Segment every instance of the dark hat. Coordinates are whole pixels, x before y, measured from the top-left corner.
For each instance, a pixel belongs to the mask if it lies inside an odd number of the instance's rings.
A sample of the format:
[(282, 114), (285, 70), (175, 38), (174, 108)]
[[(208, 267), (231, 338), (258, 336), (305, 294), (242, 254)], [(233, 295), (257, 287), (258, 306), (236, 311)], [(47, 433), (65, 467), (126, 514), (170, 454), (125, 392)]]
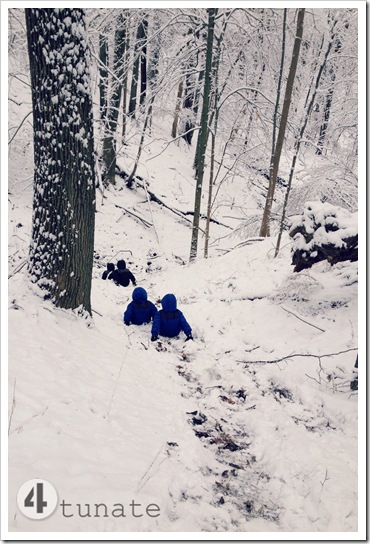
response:
[(175, 295), (171, 294), (167, 294), (162, 298), (161, 303), (164, 310), (169, 312), (174, 311), (177, 309), (177, 301)]
[(126, 268), (126, 264), (124, 260), (119, 260), (117, 263), (117, 268), (122, 270)]
[(148, 301), (147, 300), (147, 293), (145, 289), (141, 287), (136, 287), (133, 292), (132, 295), (132, 299), (136, 302), (140, 303)]

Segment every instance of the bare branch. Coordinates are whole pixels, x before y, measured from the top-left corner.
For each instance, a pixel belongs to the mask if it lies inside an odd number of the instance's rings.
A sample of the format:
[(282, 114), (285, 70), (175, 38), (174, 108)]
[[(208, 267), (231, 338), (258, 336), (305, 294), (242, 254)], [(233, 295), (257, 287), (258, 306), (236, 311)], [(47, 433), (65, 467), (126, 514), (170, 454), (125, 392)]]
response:
[(358, 347), (354, 348), (351, 348), (334, 353), (324, 354), (320, 355), (310, 354), (293, 354), (282, 357), (274, 360), (242, 361), (236, 361), (247, 365), (250, 364), (271, 364), (280, 362), (284, 360), (288, 360), (297, 357), (308, 357), (315, 358), (319, 359), (325, 357), (330, 357), (353, 351), (357, 351)]
[(317, 326), (312, 324), (300, 317), (290, 310), (287, 309), (282, 306), (281, 307), (282, 309), (288, 313), (293, 315), (294, 316), (298, 319), (307, 324), (317, 329), (322, 332), (326, 332), (326, 331)]

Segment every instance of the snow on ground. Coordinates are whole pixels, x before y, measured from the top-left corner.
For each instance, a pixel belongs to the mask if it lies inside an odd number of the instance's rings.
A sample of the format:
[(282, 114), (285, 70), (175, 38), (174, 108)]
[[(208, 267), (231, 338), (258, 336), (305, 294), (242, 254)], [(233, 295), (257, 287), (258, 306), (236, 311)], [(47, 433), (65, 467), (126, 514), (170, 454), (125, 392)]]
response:
[[(356, 273), (355, 263), (342, 263), (331, 268), (323, 262), (303, 274), (293, 274), (288, 246), (276, 260), (271, 257), (271, 241), (257, 241), (221, 256), (183, 266), (173, 255), (178, 246), (173, 240), (188, 239), (190, 230), (162, 210), (156, 210), (155, 220), (161, 233), (172, 226), (172, 236), (167, 237), (166, 254), (137, 222), (113, 205), (122, 199), (131, 210), (136, 193), (111, 191), (97, 214), (97, 235), (92, 300), (94, 318), (90, 324), (37, 298), (30, 289), (23, 270), (10, 278), (9, 343), (10, 353), (9, 370), (10, 404), (15, 400), (10, 429), (9, 446), (10, 466), (9, 515), (11, 531), (35, 531), (35, 523), (18, 512), (15, 497), (20, 484), (36, 476), (51, 481), (67, 504), (124, 503), (156, 504), (161, 508), (159, 517), (78, 517), (76, 505), (66, 511), (75, 515), (65, 518), (60, 510), (37, 524), (37, 531), (357, 531), (357, 396), (350, 393), (349, 386), (356, 352), (321, 359), (298, 356), (274, 364), (263, 363), (293, 354), (325, 355), (356, 347), (356, 284), (351, 281)], [(119, 253), (115, 258), (123, 257), (155, 303), (168, 291), (177, 294), (179, 306), (194, 329), (195, 342), (184, 342), (184, 337), (170, 342), (150, 343), (150, 326), (124, 327), (121, 318), (132, 291), (102, 280), (100, 262), (129, 247), (134, 254)], [(151, 265), (147, 264), (155, 248), (158, 252)]]
[[(357, 348), (357, 263), (319, 264), (298, 274), (292, 272), (289, 240), (284, 238), (280, 255), (273, 259), (273, 240), (233, 238), (230, 229), (212, 223), (211, 258), (188, 265), (191, 223), (152, 202), (149, 206), (144, 189), (128, 190), (117, 176), (117, 187), (97, 194), (96, 232), (92, 295), (93, 319), (85, 321), (40, 299), (30, 288), (24, 268), (31, 229), (31, 191), (26, 170), (17, 171), (11, 159), (11, 189), (9, 197), (9, 415), (9, 527), (10, 531), (199, 532), (350, 532), (357, 531), (357, 396), (349, 389)], [(181, 338), (150, 343), (150, 326), (125, 327), (121, 319), (133, 291), (100, 279), (107, 262), (123, 258), (157, 307), (164, 294), (172, 292), (193, 329), (194, 343)], [(194, 190), (189, 149), (174, 144), (163, 156), (153, 138), (145, 149), (139, 173), (149, 182), (148, 188), (169, 205), (184, 211), (192, 210)], [(23, 517), (16, 504), (16, 492), (25, 481), (38, 477), (52, 482), (68, 510), (57, 509), (51, 517), (36, 522)], [(240, 222), (222, 215), (220, 206), (216, 219), (234, 228)], [(160, 515), (152, 518), (144, 512), (147, 505), (159, 505)], [(95, 515), (95, 503), (107, 505), (109, 516)], [(111, 516), (115, 503), (124, 505), (125, 517)], [(129, 506), (132, 500), (141, 505), (140, 517), (133, 516)], [(78, 515), (78, 503), (85, 515), (89, 504), (91, 517)], [(222, 202), (228, 202), (229, 187), (225, 186)], [(130, 172), (126, 159), (120, 159), (120, 166)], [(255, 214), (254, 200), (244, 203)], [(150, 228), (131, 213), (151, 224)], [(243, 179), (234, 180), (241, 188)]]

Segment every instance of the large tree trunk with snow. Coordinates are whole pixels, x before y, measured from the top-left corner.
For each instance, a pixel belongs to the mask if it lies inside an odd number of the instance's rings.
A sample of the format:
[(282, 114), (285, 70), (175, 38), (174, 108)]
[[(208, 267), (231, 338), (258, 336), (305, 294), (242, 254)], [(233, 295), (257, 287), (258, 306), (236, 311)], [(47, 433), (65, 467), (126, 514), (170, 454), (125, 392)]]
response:
[(95, 197), (95, 182), (92, 107), (89, 66), (87, 56), (84, 14), (82, 9), (27, 9), (25, 11), (31, 78), (34, 128), (34, 188), (32, 238), (29, 260), (30, 279), (43, 290), (46, 298), (51, 298), (56, 306), (64, 308), (81, 308), (91, 313), (90, 297), (94, 241)]

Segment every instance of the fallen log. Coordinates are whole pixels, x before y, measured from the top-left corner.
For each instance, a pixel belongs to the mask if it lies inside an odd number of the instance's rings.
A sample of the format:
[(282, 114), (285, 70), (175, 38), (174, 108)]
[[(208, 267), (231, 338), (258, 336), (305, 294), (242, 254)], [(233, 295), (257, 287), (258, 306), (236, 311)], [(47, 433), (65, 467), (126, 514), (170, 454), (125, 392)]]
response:
[[(191, 225), (192, 225), (192, 221), (185, 217), (189, 215), (194, 215), (194, 211), (182, 211), (176, 208), (174, 208), (168, 205), (151, 191), (147, 187), (147, 183), (140, 175), (135, 175), (134, 180), (137, 186), (142, 189), (145, 190), (151, 200), (159, 205), (164, 207), (180, 217)], [(116, 167), (116, 174), (124, 180), (127, 181), (129, 180), (129, 175), (124, 171), (117, 166)], [(233, 231), (232, 227), (231, 227), (220, 222), (213, 218), (210, 219), (211, 222), (229, 229)], [(132, 180), (128, 183), (126, 183), (127, 187), (131, 189), (133, 184)], [(206, 215), (201, 214), (201, 219), (206, 219)], [(200, 231), (204, 233), (203, 229), (199, 228)]]

